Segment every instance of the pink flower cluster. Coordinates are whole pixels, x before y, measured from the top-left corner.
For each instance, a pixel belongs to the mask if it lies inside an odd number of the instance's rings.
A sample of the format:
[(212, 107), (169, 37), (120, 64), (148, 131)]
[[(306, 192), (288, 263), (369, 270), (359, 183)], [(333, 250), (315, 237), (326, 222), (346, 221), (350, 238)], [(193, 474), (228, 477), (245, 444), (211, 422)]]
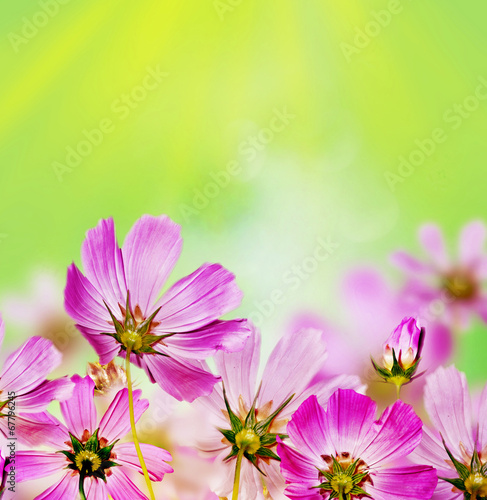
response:
[[(424, 263), (404, 252), (394, 254), (393, 260), (407, 272), (405, 283), (395, 293), (385, 292), (381, 278), (367, 271), (355, 272), (347, 281), (350, 315), (361, 318), (361, 311), (376, 318), (390, 318), (387, 328), (376, 320), (369, 335), (370, 321), (361, 321), (360, 340), (350, 344), (318, 317), (302, 316), (277, 343), (260, 373), (261, 333), (249, 320), (221, 318), (239, 306), (242, 296), (234, 275), (219, 264), (206, 263), (162, 292), (182, 250), (180, 227), (166, 216), (144, 216), (136, 222), (119, 248), (112, 219), (103, 220), (88, 232), (81, 249), (82, 271), (73, 263), (66, 274), (65, 309), (98, 356), (99, 363), (89, 363), (88, 375), (47, 379), (62, 364), (62, 356), (49, 339), (33, 336), (7, 357), (0, 371), (0, 422), (1, 466), (0, 498), (22, 498), (17, 488), (34, 480), (43, 485), (35, 500), (147, 499), (141, 475), (150, 483), (163, 481), (158, 498), (258, 500), (306, 499), (310, 500), (487, 499), (487, 388), (471, 399), (464, 374), (451, 365), (443, 367), (452, 352), (437, 345), (440, 338), (451, 342), (457, 331), (466, 329), (473, 313), (487, 323), (487, 296), (482, 286), (487, 276), (487, 256), (483, 251), (485, 228), (481, 222), (470, 223), (461, 233), (458, 262), (448, 260), (440, 230), (431, 224), (420, 229), (420, 239), (431, 258)], [(174, 417), (172, 437), (138, 444), (134, 428), (150, 405), (140, 389), (131, 391), (130, 363), (139, 368), (173, 400), (193, 403), (182, 417)], [(398, 400), (388, 405), (382, 395), (388, 383), (396, 387)], [(428, 318), (424, 313), (437, 300), (444, 308)], [(105, 409), (96, 408), (95, 394), (103, 394)], [(383, 311), (370, 307), (375, 296)], [(0, 341), (4, 335), (4, 324), (0, 316)], [(116, 361), (126, 359), (127, 372)], [(415, 407), (400, 399), (406, 394)], [(357, 289), (367, 290), (357, 301)], [(369, 365), (369, 374), (364, 378), (364, 365)], [(166, 435), (163, 426), (154, 435)], [(181, 424), (193, 432), (180, 432)], [(419, 415), (428, 416), (426, 426)], [(172, 453), (162, 447), (166, 442)]]

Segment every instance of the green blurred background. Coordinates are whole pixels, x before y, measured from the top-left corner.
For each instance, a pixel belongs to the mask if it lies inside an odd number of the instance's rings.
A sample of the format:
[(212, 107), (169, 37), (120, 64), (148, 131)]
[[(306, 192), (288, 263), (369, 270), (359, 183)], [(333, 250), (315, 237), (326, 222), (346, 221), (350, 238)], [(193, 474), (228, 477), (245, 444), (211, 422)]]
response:
[[(452, 246), (463, 223), (485, 215), (485, 187), (487, 64), (486, 2), (480, 1), (350, 1), (226, 0), (174, 1), (18, 0), (2, 4), (0, 19), (0, 54), (3, 68), (0, 83), (0, 142), (2, 194), (0, 198), (0, 306), (16, 295), (37, 306), (39, 313), (62, 307), (61, 291), (67, 264), (78, 259), (84, 232), (103, 217), (114, 216), (120, 241), (141, 213), (167, 214), (183, 226), (184, 250), (170, 283), (207, 261), (219, 261), (234, 272), (246, 296), (237, 316), (255, 315), (276, 288), (286, 299), (261, 319), (267, 353), (295, 313), (306, 307), (341, 324), (349, 313), (337, 294), (342, 274), (355, 264), (374, 263), (394, 280), (401, 275), (387, 265), (388, 253), (401, 246), (418, 252), (417, 229), (422, 222), (435, 221), (442, 225)], [(474, 382), (485, 379), (485, 330), (478, 322), (460, 344), (456, 359)], [(283, 278), (293, 265), (303, 261), (325, 239), (338, 245), (332, 255), (292, 289)], [(35, 329), (31, 322), (7, 324), (8, 345), (14, 346)], [(52, 295), (32, 284), (37, 272), (52, 276)], [(81, 339), (86, 356), (75, 356), (68, 369), (82, 371), (92, 353)], [(399, 167), (401, 155), (416, 166)], [(49, 328), (65, 330), (65, 321)]]

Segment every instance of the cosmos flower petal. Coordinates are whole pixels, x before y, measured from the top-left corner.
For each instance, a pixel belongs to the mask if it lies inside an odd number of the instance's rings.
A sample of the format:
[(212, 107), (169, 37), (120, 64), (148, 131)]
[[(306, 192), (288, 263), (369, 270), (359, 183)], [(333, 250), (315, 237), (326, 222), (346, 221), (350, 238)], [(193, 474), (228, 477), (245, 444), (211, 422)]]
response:
[(286, 496), (292, 499), (322, 500), (322, 497), (318, 489), (310, 489), (319, 484), (318, 471), (316, 467), (316, 462), (285, 444), (278, 437), (277, 453), (281, 459), (281, 472), (288, 484), (286, 488)]
[(447, 268), (449, 264), (449, 260), (446, 251), (443, 235), (440, 228), (434, 224), (424, 224), (419, 231), (419, 240), (425, 250), (430, 256), (434, 264), (441, 270), (443, 270)]
[(180, 255), (182, 247), (182, 239), (180, 235), (180, 226), (165, 215), (157, 217), (145, 215), (137, 220), (125, 238), (122, 250), (126, 278), (127, 288), (144, 314), (148, 315), (150, 307), (157, 299), (163, 286), (174, 267)]
[(144, 359), (144, 368), (152, 381), (158, 383), (161, 388), (179, 401), (185, 400), (191, 402), (199, 396), (209, 395), (212, 391), (214, 386), (220, 379), (207, 370), (202, 363), (195, 360), (190, 361), (188, 360), (180, 361), (177, 357), (157, 356), (146, 356)]
[(126, 500), (130, 497), (130, 500), (147, 500), (147, 498), (129, 478), (121, 468), (115, 467), (110, 470), (112, 470), (112, 474), (108, 483), (107, 488), (109, 493), (114, 500)]
[(90, 478), (85, 478), (84, 483), (84, 488), (87, 499), (94, 500), (106, 500), (108, 496), (108, 489), (106, 484), (102, 481), (98, 479), (92, 477), (88, 477)]
[[(102, 418), (99, 425), (99, 436), (106, 438), (110, 443), (125, 436), (130, 430), (128, 389), (125, 388), (117, 392), (117, 393)], [(135, 422), (138, 422), (143, 413), (147, 410), (149, 403), (147, 399), (140, 399), (142, 393), (141, 389), (133, 391), (134, 409)]]
[(96, 289), (103, 292), (104, 300), (114, 312), (119, 304), (124, 304), (126, 299), (126, 288), (121, 250), (119, 248), (116, 239), (113, 218), (100, 220), (96, 227), (87, 231), (85, 240), (82, 245), (81, 252), (83, 267), (86, 277)]
[(367, 447), (359, 453), (362, 459), (371, 467), (384, 461), (391, 461), (398, 459), (407, 455), (420, 443), (422, 434), (422, 422), (416, 414), (411, 406), (406, 404), (401, 401), (396, 401), (393, 405), (386, 408), (378, 422), (372, 427), (367, 439), (371, 440)]
[(41, 478), (57, 473), (67, 465), (66, 457), (63, 454), (51, 452), (31, 451), (17, 451), (15, 459), (16, 461), (16, 478), (19, 482)]
[(453, 468), (448, 467), (447, 463), (448, 457), (440, 438), (434, 435), (434, 434), (427, 426), (423, 427), (422, 439), (420, 443), (408, 458), (415, 463), (420, 464), (430, 464), (438, 470), (438, 475), (444, 477), (458, 477)]
[(217, 371), (221, 376), (226, 389), (227, 396), (233, 408), (237, 408), (239, 396), (242, 395), (245, 402), (250, 403), (253, 401), (256, 388), (256, 379), (259, 365), (261, 340), (260, 332), (252, 323), (248, 323), (251, 329), (250, 336), (245, 344), (244, 348), (239, 352), (227, 353), (219, 352), (214, 357)]
[(328, 403), (326, 415), (326, 423), (330, 435), (329, 439), (333, 444), (335, 449), (349, 452), (353, 456), (359, 456), (365, 446), (369, 441), (364, 442), (368, 436), (370, 430), (374, 423), (377, 406), (369, 397), (359, 394), (352, 390), (347, 390), (338, 389), (331, 397)]
[(105, 365), (114, 359), (120, 353), (120, 344), (112, 337), (108, 335), (100, 335), (99, 331), (94, 331), (88, 328), (77, 325), (78, 328), (94, 349), (99, 357), (100, 364)]
[(487, 323), (487, 297), (485, 296), (479, 296), (475, 302), (474, 306), (477, 312), (484, 322)]
[(459, 245), (459, 258), (461, 265), (470, 268), (476, 264), (482, 256), (486, 237), (486, 228), (484, 223), (480, 221), (474, 221), (464, 226), (460, 234)]
[[(173, 472), (172, 467), (165, 462), (172, 460), (172, 456), (168, 451), (150, 444), (141, 443), (140, 446), (151, 480), (152, 481), (163, 481), (164, 474)], [(139, 473), (143, 473), (134, 443), (124, 443), (117, 446), (117, 463), (138, 471)]]
[(478, 435), (478, 441), (481, 450), (487, 447), (487, 392), (487, 384), (486, 384), (481, 394), (479, 402), (478, 413), (478, 418), (477, 420), (479, 424)]
[(298, 409), (293, 415), (287, 426), (287, 433), (295, 446), (318, 459), (323, 454), (333, 451), (333, 446), (325, 432), (327, 417), (323, 408), (319, 404), (315, 395), (308, 398)]
[[(57, 419), (46, 412), (22, 414), (16, 415), (16, 427), (15, 432), (21, 442), (29, 446), (33, 446), (42, 444), (57, 447), (63, 447), (68, 431), (66, 427)], [(0, 419), (0, 428), (7, 423)], [(6, 431), (6, 428), (1, 430)]]
[(210, 264), (206, 263), (190, 275), (178, 281), (163, 295), (158, 303), (157, 307), (161, 306), (161, 310), (156, 318), (159, 323), (158, 329), (172, 333), (198, 329), (216, 320), (239, 305), (242, 298), (242, 293), (235, 281), (235, 275), (218, 264)]
[(218, 320), (196, 330), (185, 332), (166, 338), (164, 341), (167, 346), (165, 352), (192, 359), (204, 359), (215, 354), (219, 351), (230, 352), (241, 351), (245, 344), (250, 334), (250, 330), (247, 325), (247, 321), (243, 319), (236, 319), (234, 320), (224, 321)]
[(20, 411), (39, 412), (45, 410), (50, 402), (54, 400), (65, 400), (71, 397), (74, 385), (66, 376), (62, 378), (53, 380), (45, 381), (32, 391), (16, 398), (16, 410)]
[(0, 390), (14, 391), (18, 397), (32, 390), (42, 383), (50, 372), (59, 366), (62, 360), (62, 355), (54, 346), (51, 341), (41, 337), (31, 337), (18, 349), (9, 356), (4, 364), (0, 377)]
[(431, 467), (422, 465), (417, 466), (394, 468), (381, 470), (373, 474), (373, 485), (367, 484), (366, 489), (369, 494), (376, 500), (389, 500), (393, 498), (404, 500), (423, 500), (431, 498), (438, 481), (435, 469)]
[(417, 274), (424, 274), (431, 273), (433, 269), (432, 269), (431, 265), (426, 264), (404, 251), (396, 251), (390, 255), (390, 260), (393, 265), (399, 268), (408, 273)]
[(65, 401), (60, 403), (61, 411), (70, 432), (80, 440), (86, 428), (91, 435), (97, 427), (97, 415), (94, 403), (94, 389), (95, 385), (92, 379), (88, 376), (82, 379), (79, 375), (75, 375), (70, 379), (76, 384), (71, 398)]
[(76, 476), (71, 475), (71, 472), (67, 472), (62, 478), (62, 479), (46, 490), (41, 494), (37, 496), (34, 500), (76, 500), (78, 497), (78, 482)]
[(111, 320), (109, 313), (104, 304), (104, 298), (99, 292), (81, 272), (74, 263), (68, 267), (67, 276), (67, 281), (65, 289), (65, 299), (64, 303), (67, 312), (80, 326), (91, 329), (95, 332), (100, 333), (113, 330), (110, 324)]
[(426, 378), (425, 395), (424, 401), (426, 410), (434, 426), (442, 435), (451, 451), (458, 456), (459, 445), (461, 441), (468, 451), (473, 451), (472, 419), (470, 398), (465, 374), (460, 373), (453, 365), (446, 368), (440, 367), (433, 373)]
[(306, 389), (315, 375), (323, 365), (327, 357), (326, 346), (322, 339), (322, 331), (307, 328), (292, 334), (284, 335), (274, 348), (265, 367), (262, 377), (262, 386), (259, 401), (263, 403), (273, 400), (276, 406), (287, 399), (292, 393), (299, 393)]

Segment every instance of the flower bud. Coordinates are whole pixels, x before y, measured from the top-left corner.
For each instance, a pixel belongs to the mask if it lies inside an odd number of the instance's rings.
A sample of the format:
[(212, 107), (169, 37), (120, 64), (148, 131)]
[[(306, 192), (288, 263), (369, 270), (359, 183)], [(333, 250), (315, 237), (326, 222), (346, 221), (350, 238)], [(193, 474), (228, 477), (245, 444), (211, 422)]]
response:
[(406, 383), (411, 381), (419, 363), (422, 349), (425, 331), (424, 328), (419, 328), (415, 319), (410, 317), (405, 317), (391, 334), (383, 346), (382, 366), (379, 366), (372, 358), (372, 363), (376, 372), (386, 381), (394, 384), (399, 388)]

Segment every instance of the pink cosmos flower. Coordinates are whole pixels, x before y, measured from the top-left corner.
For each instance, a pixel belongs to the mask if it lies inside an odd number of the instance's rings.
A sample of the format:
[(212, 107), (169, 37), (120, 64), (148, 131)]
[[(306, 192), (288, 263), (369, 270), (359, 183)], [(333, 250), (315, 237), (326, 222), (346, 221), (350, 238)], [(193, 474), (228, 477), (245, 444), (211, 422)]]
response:
[(485, 498), (487, 494), (487, 383), (482, 393), (478, 405), (472, 405), (465, 375), (452, 365), (446, 368), (441, 367), (427, 377), (424, 397), (425, 407), (435, 430), (425, 427), (421, 443), (410, 457), (415, 461), (429, 464), (437, 468), (439, 480), (435, 493), (432, 498), (446, 500), (468, 498)]
[[(73, 383), (65, 377), (53, 380), (46, 380), (47, 376), (61, 364), (62, 356), (49, 340), (39, 337), (31, 337), (18, 349), (8, 356), (0, 372), (0, 401), (0, 437), (7, 439), (15, 438), (29, 445), (37, 444), (41, 442), (44, 425), (39, 423), (34, 423), (29, 414), (34, 414), (45, 410), (52, 400), (63, 400), (70, 397), (73, 389)], [(0, 346), (3, 342), (4, 334), (4, 324), (0, 315)]]
[(207, 456), (216, 457), (214, 466), (219, 470), (219, 478), (209, 485), (219, 497), (231, 497), (237, 454), (240, 447), (246, 445), (246, 451), (242, 462), (239, 500), (283, 499), (284, 481), (279, 470), (279, 459), (274, 451), (278, 434), (284, 438), (285, 425), (292, 414), (309, 395), (316, 394), (324, 404), (337, 387), (351, 387), (364, 389), (358, 377), (344, 375), (328, 379), (314, 385), (310, 383), (325, 361), (327, 353), (319, 331), (308, 329), (284, 336), (273, 350), (265, 367), (259, 388), (256, 387), (260, 353), (260, 334), (255, 327), (243, 350), (238, 353), (219, 353), (214, 357), (218, 372), (222, 377), (225, 393), (220, 385), (215, 386), (212, 394), (197, 401), (210, 415), (211, 422), (206, 429), (202, 429), (198, 446)]
[(436, 471), (431, 466), (387, 467), (387, 463), (408, 455), (420, 443), (422, 423), (410, 406), (399, 401), (385, 410), (379, 420), (375, 420), (377, 406), (371, 399), (352, 390), (339, 389), (331, 396), (326, 410), (319, 404), (315, 395), (308, 398), (295, 413), (287, 426), (287, 432), (295, 449), (279, 440), (277, 451), (282, 460), (281, 469), (287, 483), (286, 495), (292, 499), (319, 500), (337, 498), (348, 500), (363, 498), (365, 494), (375, 500), (408, 499), (425, 500), (431, 498), (437, 482)]
[(453, 328), (463, 330), (469, 326), (469, 319), (472, 314), (477, 314), (487, 323), (487, 294), (483, 288), (487, 275), (487, 255), (483, 250), (486, 234), (485, 224), (477, 220), (468, 224), (462, 229), (459, 240), (458, 259), (453, 261), (448, 256), (441, 231), (437, 226), (432, 224), (424, 225), (419, 232), (419, 239), (429, 258), (424, 262), (418, 260), (404, 251), (399, 251), (392, 255), (393, 263), (408, 273), (408, 281), (403, 292), (416, 307), (436, 303), (438, 308), (444, 309), (444, 320)]
[(208, 394), (219, 379), (203, 366), (202, 360), (220, 350), (231, 352), (242, 348), (249, 334), (245, 320), (222, 321), (217, 319), (239, 305), (243, 294), (236, 285), (234, 275), (218, 264), (204, 264), (194, 272), (176, 283), (159, 298), (160, 293), (181, 252), (180, 227), (166, 216), (154, 217), (145, 215), (136, 222), (127, 236), (122, 249), (117, 245), (113, 219), (101, 220), (94, 229), (89, 230), (82, 247), (82, 259), (85, 275), (73, 264), (69, 267), (65, 292), (65, 308), (75, 320), (79, 329), (98, 353), (102, 366), (118, 355), (124, 356), (129, 346), (132, 350), (131, 361), (146, 371), (151, 381), (179, 400), (191, 401), (204, 394)]
[[(75, 385), (72, 397), (61, 404), (61, 412), (65, 420), (66, 426), (47, 412), (37, 415), (40, 420), (51, 424), (44, 434), (44, 443), (56, 451), (51, 452), (39, 451), (21, 451), (17, 453), (17, 480), (21, 482), (56, 475), (53, 486), (37, 496), (35, 500), (77, 500), (82, 485), (87, 499), (106, 499), (110, 494), (113, 500), (140, 499), (147, 499), (126, 474), (132, 470), (142, 473), (134, 443), (118, 443), (130, 430), (128, 390), (124, 389), (118, 392), (102, 418), (98, 421), (94, 400), (94, 381), (89, 377), (82, 378), (76, 375), (71, 378)], [(171, 460), (171, 454), (165, 450), (149, 444), (140, 444), (152, 481), (161, 481), (165, 473), (172, 472), (172, 468), (165, 462)], [(141, 391), (134, 392), (134, 409), (137, 421), (148, 407), (148, 401), (140, 399)]]

